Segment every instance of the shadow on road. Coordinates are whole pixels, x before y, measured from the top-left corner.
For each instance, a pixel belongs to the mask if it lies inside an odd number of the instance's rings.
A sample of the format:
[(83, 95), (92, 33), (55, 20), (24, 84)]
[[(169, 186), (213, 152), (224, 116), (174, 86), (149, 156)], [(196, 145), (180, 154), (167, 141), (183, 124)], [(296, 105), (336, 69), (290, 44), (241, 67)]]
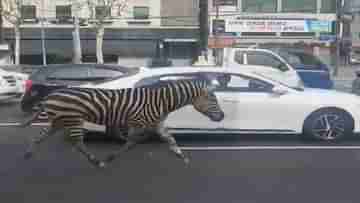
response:
[[(251, 145), (318, 145), (359, 145), (360, 143), (360, 136), (356, 136), (345, 139), (340, 142), (333, 142), (331, 143), (319, 141), (307, 141), (302, 139), (297, 135), (273, 135), (275, 134), (259, 135), (250, 134), (232, 135), (196, 134), (191, 135), (189, 134), (175, 134), (174, 136), (178, 144), (182, 146), (194, 145), (209, 146), (228, 146)], [(125, 143), (124, 141), (118, 138), (111, 136), (106, 136), (102, 134), (94, 133), (89, 133), (86, 139), (87, 142), (93, 143), (98, 142), (107, 143), (111, 143), (113, 142), (121, 144)], [(144, 143), (160, 143), (162, 142), (157, 136), (153, 136)]]

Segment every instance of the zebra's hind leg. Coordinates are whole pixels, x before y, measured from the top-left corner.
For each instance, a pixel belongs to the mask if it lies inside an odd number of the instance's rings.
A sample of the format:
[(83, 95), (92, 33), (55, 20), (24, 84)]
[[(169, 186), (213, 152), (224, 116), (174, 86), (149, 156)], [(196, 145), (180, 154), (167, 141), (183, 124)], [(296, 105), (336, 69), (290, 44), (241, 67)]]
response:
[(85, 145), (83, 139), (85, 133), (85, 129), (81, 128), (77, 128), (73, 127), (74, 128), (69, 128), (70, 136), (72, 143), (76, 150), (83, 154), (91, 164), (99, 168), (103, 168), (105, 167), (105, 163), (96, 158), (95, 155), (90, 152)]
[(55, 134), (57, 132), (58, 128), (50, 127), (48, 128), (42, 128), (39, 136), (30, 141), (30, 143), (27, 150), (24, 155), (25, 160), (26, 159), (30, 159), (33, 155), (34, 148), (41, 143), (51, 136)]
[(159, 134), (161, 139), (166, 142), (167, 142), (171, 151), (175, 153), (177, 157), (181, 158), (183, 160), (185, 164), (188, 164), (190, 161), (188, 157), (186, 157), (182, 151), (178, 146), (174, 137), (169, 133), (167, 128), (166, 128), (161, 125), (160, 125), (157, 130)]
[(135, 145), (142, 141), (147, 139), (150, 135), (144, 134), (146, 130), (147, 129), (141, 128), (130, 128), (128, 134), (127, 141), (123, 147), (118, 151), (117, 152), (109, 154), (105, 160), (107, 163), (111, 162), (117, 158), (124, 152), (128, 151), (134, 147), (135, 147)]

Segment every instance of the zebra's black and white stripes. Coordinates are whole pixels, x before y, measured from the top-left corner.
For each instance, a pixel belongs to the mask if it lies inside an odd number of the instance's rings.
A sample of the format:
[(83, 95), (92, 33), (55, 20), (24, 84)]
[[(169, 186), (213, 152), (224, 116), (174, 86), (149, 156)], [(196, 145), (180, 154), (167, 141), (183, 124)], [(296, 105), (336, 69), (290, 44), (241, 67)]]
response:
[[(40, 135), (43, 137), (47, 137), (58, 129), (64, 128), (68, 131), (68, 135), (72, 138), (75, 146), (81, 152), (93, 163), (99, 166), (104, 166), (103, 162), (97, 160), (92, 154), (88, 152), (82, 140), (86, 130), (82, 127), (85, 121), (94, 123), (116, 129), (124, 128), (129, 130), (127, 146), (126, 144), (125, 148), (129, 148), (138, 142), (140, 138), (144, 138), (141, 134), (148, 130), (153, 130), (159, 133), (161, 137), (170, 144), (170, 149), (179, 156), (185, 159), (185, 157), (177, 146), (175, 140), (167, 131), (163, 124), (168, 114), (186, 105), (192, 104), (196, 110), (204, 114), (214, 121), (221, 121), (224, 116), (215, 96), (212, 92), (211, 88), (205, 80), (183, 80), (185, 81), (170, 82), (154, 87), (147, 87), (114, 90), (72, 88), (62, 89), (52, 93), (46, 97), (42, 103), (40, 111), (44, 111), (48, 116), (52, 128), (47, 135)], [(119, 153), (109, 155), (107, 161), (113, 160)], [(27, 154), (28, 158), (32, 152), (31, 148)]]

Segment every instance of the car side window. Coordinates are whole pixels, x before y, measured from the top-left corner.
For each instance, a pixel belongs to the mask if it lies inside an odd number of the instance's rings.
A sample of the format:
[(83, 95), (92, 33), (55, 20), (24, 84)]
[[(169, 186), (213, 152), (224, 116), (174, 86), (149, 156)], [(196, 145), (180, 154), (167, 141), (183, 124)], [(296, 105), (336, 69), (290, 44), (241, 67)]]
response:
[(216, 91), (220, 91), (239, 92), (270, 92), (273, 87), (274, 86), (264, 81), (253, 78), (246, 77), (239, 75), (229, 74), (225, 74), (222, 78), (218, 78), (219, 83), (221, 84), (219, 88), (218, 87)]
[(60, 68), (57, 70), (56, 70), (47, 76), (47, 79), (62, 80), (81, 79), (85, 79), (89, 77), (90, 75), (90, 71), (88, 67), (77, 67), (75, 68)]
[(135, 87), (154, 86), (160, 85), (164, 83), (173, 81), (182, 80), (198, 79), (198, 77), (199, 76), (187, 74), (189, 75), (181, 74), (170, 74), (172, 75), (167, 75), (148, 77), (143, 79), (139, 81), (135, 84)]
[(234, 57), (234, 61), (237, 63), (242, 65), (243, 63), (244, 65), (244, 61), (243, 58), (244, 52), (239, 50), (235, 52)]
[(284, 72), (285, 71), (289, 70), (286, 64), (279, 60), (279, 59), (272, 55), (267, 53), (251, 52), (247, 52), (247, 63), (250, 65), (257, 65), (268, 66), (279, 70)]

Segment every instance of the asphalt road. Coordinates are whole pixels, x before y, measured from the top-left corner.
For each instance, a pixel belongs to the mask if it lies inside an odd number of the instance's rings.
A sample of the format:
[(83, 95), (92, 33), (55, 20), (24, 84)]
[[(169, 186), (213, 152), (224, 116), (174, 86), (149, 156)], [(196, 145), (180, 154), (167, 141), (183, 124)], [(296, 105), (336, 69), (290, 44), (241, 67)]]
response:
[[(191, 160), (188, 166), (168, 151), (166, 145), (155, 140), (140, 145), (132, 151), (127, 153), (105, 169), (101, 170), (94, 168), (80, 155), (60, 136), (53, 137), (41, 146), (32, 160), (23, 160), (23, 154), (28, 140), (39, 133), (40, 127), (30, 127), (25, 129), (3, 126), (0, 129), (0, 196), (1, 202), (153, 202), (205, 203), (234, 202), (256, 203), (263, 202), (320, 203), (318, 202), (335, 203), (359, 202), (360, 139), (348, 140), (340, 144), (325, 145), (320, 143), (304, 143), (294, 136), (280, 136), (276, 135), (262, 136), (245, 135), (239, 136), (220, 135), (216, 136), (176, 136), (179, 144)], [(120, 143), (113, 140), (104, 140), (92, 139), (86, 142), (92, 152), (102, 157), (120, 147)], [(24, 116), (18, 109), (17, 104), (0, 104), (0, 123), (17, 122)]]

